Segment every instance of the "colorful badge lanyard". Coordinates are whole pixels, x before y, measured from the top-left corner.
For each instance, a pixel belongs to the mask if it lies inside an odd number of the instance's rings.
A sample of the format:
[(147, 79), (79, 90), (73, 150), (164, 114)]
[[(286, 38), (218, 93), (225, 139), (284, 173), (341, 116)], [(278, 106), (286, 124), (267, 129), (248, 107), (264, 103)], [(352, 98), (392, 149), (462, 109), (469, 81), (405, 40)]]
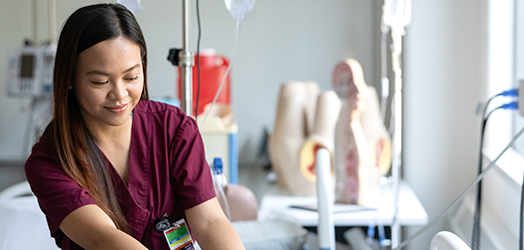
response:
[(163, 232), (164, 235), (171, 250), (187, 250), (194, 249), (195, 247), (190, 234), (186, 223), (184, 219), (181, 219), (172, 224), (169, 219), (167, 213), (163, 216), (155, 221), (155, 227), (157, 231)]

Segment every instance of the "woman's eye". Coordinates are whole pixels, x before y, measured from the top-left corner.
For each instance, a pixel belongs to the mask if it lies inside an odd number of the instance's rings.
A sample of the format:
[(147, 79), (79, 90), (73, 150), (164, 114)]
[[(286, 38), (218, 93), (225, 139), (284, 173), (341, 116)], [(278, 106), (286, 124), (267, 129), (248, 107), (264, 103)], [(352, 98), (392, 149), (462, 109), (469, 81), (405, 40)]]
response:
[(110, 81), (101, 82), (98, 82), (92, 81), (93, 84), (101, 85), (106, 84)]
[(137, 76), (130, 78), (126, 78), (126, 80), (131, 81), (133, 81), (138, 79), (138, 76)]

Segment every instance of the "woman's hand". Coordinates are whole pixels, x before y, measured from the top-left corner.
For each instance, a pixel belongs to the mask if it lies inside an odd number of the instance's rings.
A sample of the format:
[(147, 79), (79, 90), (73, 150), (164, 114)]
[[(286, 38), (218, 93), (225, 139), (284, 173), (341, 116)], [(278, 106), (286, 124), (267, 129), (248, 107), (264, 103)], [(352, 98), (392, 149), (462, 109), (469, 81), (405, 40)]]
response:
[(64, 233), (68, 237), (76, 243), (87, 250), (92, 249), (102, 249), (115, 250), (119, 249), (134, 250), (142, 250), (147, 249), (138, 241), (126, 233), (118, 229), (108, 215), (96, 205), (87, 205), (77, 209), (66, 216), (60, 225), (60, 228)]
[(229, 250), (236, 249), (245, 249), (238, 234), (225, 215), (216, 197), (184, 211), (192, 233), (200, 246), (204, 249), (217, 249), (215, 250), (225, 249)]

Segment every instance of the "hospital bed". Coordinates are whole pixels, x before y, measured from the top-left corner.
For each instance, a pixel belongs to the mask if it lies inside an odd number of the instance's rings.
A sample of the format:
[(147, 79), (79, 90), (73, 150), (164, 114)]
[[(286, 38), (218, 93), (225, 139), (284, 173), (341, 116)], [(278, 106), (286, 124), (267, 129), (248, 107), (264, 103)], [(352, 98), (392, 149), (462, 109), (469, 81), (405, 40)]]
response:
[(46, 221), (45, 216), (41, 211), (38, 205), (36, 197), (32, 193), (28, 183), (25, 181), (7, 188), (0, 193), (0, 249), (20, 250), (25, 249), (55, 250), (59, 249), (56, 245), (53, 238), (50, 236)]

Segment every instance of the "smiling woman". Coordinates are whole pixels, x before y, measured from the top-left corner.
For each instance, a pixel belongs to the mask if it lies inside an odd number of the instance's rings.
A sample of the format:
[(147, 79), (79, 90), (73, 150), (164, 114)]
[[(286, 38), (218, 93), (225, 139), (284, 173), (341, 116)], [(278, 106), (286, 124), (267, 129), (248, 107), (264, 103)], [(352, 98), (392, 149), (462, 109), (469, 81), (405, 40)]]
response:
[[(238, 235), (223, 213), (216, 198), (209, 168), (205, 159), (203, 143), (196, 122), (174, 106), (148, 100), (146, 71), (147, 65), (147, 49), (141, 30), (132, 13), (120, 4), (100, 4), (80, 8), (69, 17), (60, 35), (55, 63), (53, 85), (54, 93), (54, 111), (53, 118), (25, 165), (27, 178), (43, 212), (46, 216), (51, 234), (61, 249), (170, 249), (174, 244), (193, 245), (192, 237), (204, 248), (223, 249), (244, 249)], [(184, 228), (185, 234), (181, 241), (167, 242), (175, 228)], [(168, 227), (159, 229), (159, 220)]]
[(78, 100), (80, 111), (88, 128), (94, 133), (97, 131), (107, 131), (112, 129), (109, 127), (128, 126), (130, 130), (131, 123), (130, 114), (140, 99), (143, 88), (143, 75), (142, 71), (140, 50), (139, 46), (123, 36), (101, 42), (89, 48), (80, 54), (79, 56), (73, 89)]

